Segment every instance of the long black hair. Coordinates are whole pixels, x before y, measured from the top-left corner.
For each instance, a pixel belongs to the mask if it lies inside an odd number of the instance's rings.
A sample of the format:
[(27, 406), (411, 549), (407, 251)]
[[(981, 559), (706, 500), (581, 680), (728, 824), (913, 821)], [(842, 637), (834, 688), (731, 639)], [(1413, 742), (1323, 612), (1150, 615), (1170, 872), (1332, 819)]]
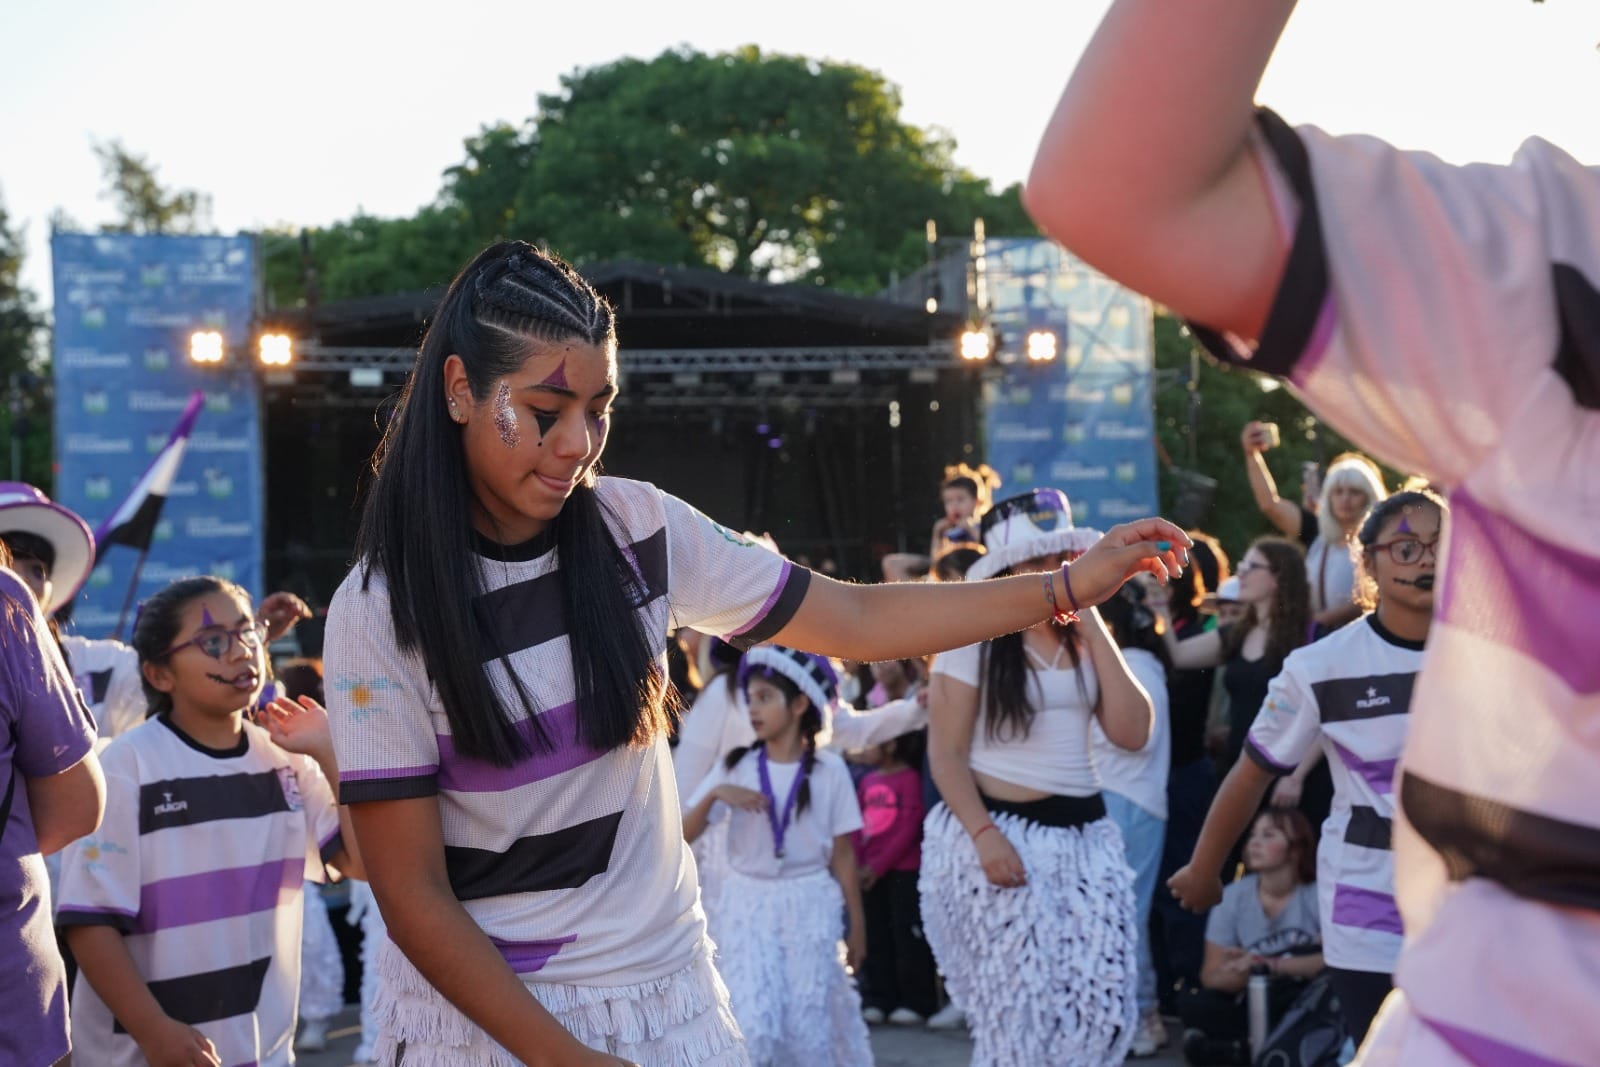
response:
[[(800, 719), (799, 729), (804, 748), (800, 769), (800, 781), (796, 803), (796, 812), (804, 812), (810, 803), (809, 777), (816, 760), (816, 739), (823, 727), (822, 714), (808, 698), (804, 698), (799, 686), (789, 678), (767, 667), (756, 667), (744, 677), (760, 677), (772, 684), (783, 694), (786, 703), (791, 703), (797, 698), (807, 699), (807, 706)], [(764, 749), (764, 742), (758, 740), (754, 745), (734, 748), (725, 759), (725, 767), (731, 771), (749, 752)]]
[[(508, 240), (485, 249), (455, 277), (421, 345), (410, 379), (373, 459), (374, 476), (355, 545), (365, 590), (376, 568), (387, 584), (394, 636), (401, 649), (419, 655), (443, 705), (457, 751), (504, 767), (552, 746), (523, 679), (513, 669), (480, 605), (486, 588), (472, 517), (471, 493), (460, 427), (447, 415), (443, 368), (450, 354), (460, 356), (473, 397), (482, 403), (500, 378), (516, 371), (541, 343), (577, 342), (611, 348), (616, 344), (614, 314), (608, 302), (567, 263), (524, 242)], [(670, 729), (673, 710), (668, 679), (657, 665), (660, 641), (653, 640), (635, 606), (647, 596), (613, 529), (622, 526), (596, 493), (597, 463), (585, 472), (552, 524), (576, 696), (578, 740), (600, 750), (645, 743)], [(531, 739), (525, 739), (483, 667), (494, 658), (502, 664), (531, 726)]]
[(140, 605), (130, 640), (131, 646), (137, 654), (142, 688), (146, 698), (148, 715), (155, 716), (173, 710), (171, 695), (155, 688), (143, 674), (144, 664), (165, 662), (182, 627), (182, 613), (185, 605), (196, 598), (214, 593), (228, 594), (248, 606), (251, 602), (248, 593), (235, 583), (217, 576), (203, 575), (174, 581), (144, 601)]

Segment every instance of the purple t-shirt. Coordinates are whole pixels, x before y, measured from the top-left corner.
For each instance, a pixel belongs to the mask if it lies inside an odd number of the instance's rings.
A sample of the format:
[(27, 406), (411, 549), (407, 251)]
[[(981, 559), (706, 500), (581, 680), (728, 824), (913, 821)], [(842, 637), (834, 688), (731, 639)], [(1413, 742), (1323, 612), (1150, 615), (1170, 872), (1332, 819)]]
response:
[(69, 1051), (64, 967), (54, 939), (48, 884), (27, 798), (24, 778), (46, 778), (73, 767), (89, 752), (96, 736), (93, 722), (30, 591), (12, 571), (0, 567), (0, 799), (16, 774), (10, 813), (0, 831), (0, 973), (6, 976), (6, 996), (0, 999), (0, 1063), (22, 1067), (53, 1064)]

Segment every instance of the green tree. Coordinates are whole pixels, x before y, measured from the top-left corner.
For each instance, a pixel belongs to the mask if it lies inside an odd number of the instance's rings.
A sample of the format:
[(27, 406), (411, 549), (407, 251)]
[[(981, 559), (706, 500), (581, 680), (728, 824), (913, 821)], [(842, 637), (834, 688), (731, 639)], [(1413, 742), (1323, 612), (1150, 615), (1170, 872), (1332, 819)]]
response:
[(7, 481), (16, 477), (50, 489), (51, 397), (47, 363), (40, 343), (46, 322), (33, 293), (21, 283), (25, 245), (22, 232), (11, 224), (6, 208), (0, 202), (0, 382), (5, 394), (5, 403), (0, 405), (0, 455), (4, 456), (0, 470)]
[[(854, 65), (771, 54), (749, 47), (716, 56), (680, 48), (648, 60), (626, 59), (576, 72), (563, 79), (561, 92), (539, 98), (537, 113), (523, 124), (486, 126), (464, 143), (465, 160), (446, 171), (438, 200), (409, 219), (356, 218), (311, 234), (322, 297), (332, 299), (438, 284), (476, 249), (500, 237), (518, 237), (542, 243), (579, 262), (630, 258), (671, 265), (709, 266), (748, 276), (810, 282), (856, 292), (873, 292), (925, 262), (924, 224), (931, 217), (944, 234), (966, 233), (980, 216), (994, 235), (1030, 235), (1038, 232), (1022, 208), (1017, 185), (1000, 191), (953, 162), (954, 141), (942, 131), (920, 129), (901, 121), (899, 91), (880, 74)], [(303, 297), (298, 252), (269, 255), (268, 286), (281, 303)]]
[(103, 226), (104, 232), (146, 234), (185, 234), (201, 232), (209, 227), (210, 198), (194, 190), (167, 189), (159, 181), (155, 167), (145, 158), (130, 151), (118, 139), (93, 145), (101, 164), (106, 197), (113, 202), (120, 216), (119, 221)]
[[(1188, 387), (1192, 353), (1199, 347), (1178, 319), (1160, 310), (1155, 319), (1155, 363), (1158, 380), (1155, 415), (1162, 470), (1160, 492), (1162, 513), (1171, 514), (1184, 488), (1185, 472), (1197, 472), (1218, 482), (1210, 510), (1200, 521), (1202, 529), (1218, 538), (1235, 562), (1256, 536), (1277, 532), (1257, 509), (1248, 484), (1240, 440), (1244, 425), (1253, 419), (1279, 424), (1282, 444), (1265, 455), (1282, 498), (1299, 501), (1301, 493), (1301, 464), (1308, 461), (1326, 462), (1355, 446), (1312, 415), (1293, 392), (1263, 374), (1218, 363), (1202, 352), (1198, 357), (1198, 408), (1191, 433), (1191, 394)], [(1385, 469), (1385, 483), (1392, 491), (1402, 480), (1398, 473)]]

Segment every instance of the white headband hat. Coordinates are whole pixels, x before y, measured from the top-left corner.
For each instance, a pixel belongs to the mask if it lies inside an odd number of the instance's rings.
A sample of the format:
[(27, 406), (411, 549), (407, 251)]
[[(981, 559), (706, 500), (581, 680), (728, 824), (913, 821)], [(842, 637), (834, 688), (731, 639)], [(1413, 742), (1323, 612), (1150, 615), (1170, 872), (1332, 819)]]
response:
[(981, 530), (985, 553), (968, 569), (967, 580), (977, 580), (992, 577), (1025, 561), (1057, 553), (1080, 553), (1088, 549), (1103, 536), (1097, 529), (1073, 527), (1070, 504), (1066, 495), (1057, 489), (1039, 488), (998, 502), (982, 517)]
[(838, 680), (831, 664), (823, 657), (778, 645), (761, 645), (747, 651), (740, 662), (738, 679), (741, 691), (752, 673), (767, 670), (779, 674), (795, 684), (817, 709), (822, 718), (823, 732), (830, 730)]
[(23, 532), (42, 538), (54, 548), (55, 557), (50, 576), (52, 584), (50, 602), (41, 606), (50, 615), (72, 600), (89, 576), (95, 557), (94, 539), (89, 527), (76, 513), (52, 501), (35, 487), (21, 482), (0, 482), (0, 533)]

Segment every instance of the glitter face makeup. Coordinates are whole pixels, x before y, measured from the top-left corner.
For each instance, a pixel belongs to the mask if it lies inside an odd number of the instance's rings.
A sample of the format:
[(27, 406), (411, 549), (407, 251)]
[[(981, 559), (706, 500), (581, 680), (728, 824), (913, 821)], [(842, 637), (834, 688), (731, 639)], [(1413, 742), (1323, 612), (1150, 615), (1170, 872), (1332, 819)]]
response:
[[(495, 396), (493, 414), (494, 423), (502, 443), (509, 449), (515, 449), (521, 442), (516, 415), (511, 403), (511, 390), (509, 384), (503, 380), (499, 383)], [(541, 433), (545, 432), (541, 423)]]

